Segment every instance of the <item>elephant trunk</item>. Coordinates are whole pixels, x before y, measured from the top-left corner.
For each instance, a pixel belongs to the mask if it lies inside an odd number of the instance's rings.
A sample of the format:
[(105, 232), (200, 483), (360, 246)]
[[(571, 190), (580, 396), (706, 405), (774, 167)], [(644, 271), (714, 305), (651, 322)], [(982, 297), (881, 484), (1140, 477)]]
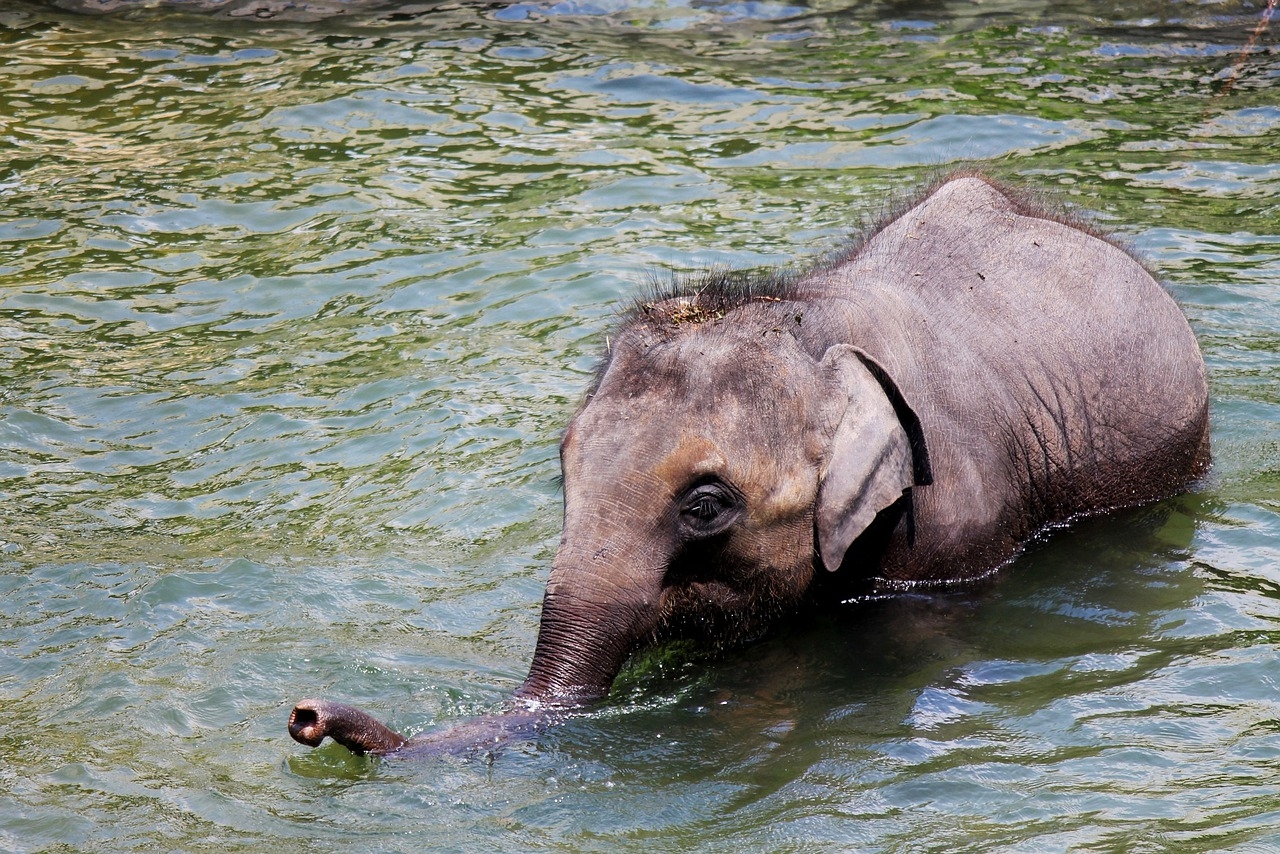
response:
[(298, 742), (311, 747), (317, 747), (326, 736), (343, 745), (354, 753), (362, 755), (368, 753), (379, 755), (391, 753), (403, 747), (408, 741), (365, 712), (350, 706), (321, 700), (308, 699), (297, 703), (290, 716), (288, 726), (291, 737)]
[(518, 699), (554, 707), (569, 707), (581, 705), (604, 698), (630, 652), (630, 643), (624, 643), (624, 638), (612, 637), (578, 627), (566, 626), (557, 617), (549, 617), (545, 612), (528, 678), (514, 693)]
[(658, 618), (661, 582), (647, 583), (644, 569), (630, 568), (625, 574), (614, 567), (601, 568), (595, 564), (611, 549), (594, 552), (592, 561), (575, 560), (575, 555), (562, 548), (547, 588), (535, 652), (528, 677), (516, 692), (517, 698), (558, 707), (581, 705), (604, 697), (631, 653), (652, 633)]
[(510, 740), (532, 736), (556, 720), (551, 712), (530, 707), (515, 707), (502, 713), (479, 717), (450, 728), (407, 739), (390, 729), (367, 713), (351, 706), (309, 698), (297, 704), (290, 715), (289, 732), (296, 741), (311, 747), (319, 746), (325, 737), (329, 737), (358, 755), (369, 754), (394, 758), (415, 758), (434, 755), (471, 756), (496, 753)]
[[(406, 739), (358, 708), (320, 700), (304, 700), (295, 707), (288, 722), (291, 737), (313, 748), (329, 736), (355, 753), (404, 758), (438, 755), (471, 756), (496, 753), (508, 741), (532, 736), (563, 718), (568, 710), (604, 697), (630, 654), (654, 630), (661, 596), (661, 574), (634, 567), (623, 570), (603, 562), (611, 555), (635, 555), (638, 551), (612, 544), (593, 550), (585, 561), (579, 550), (562, 546), (547, 587), (540, 629), (530, 673), (506, 710), (467, 721), (450, 728)], [(646, 579), (660, 579), (650, 585)]]

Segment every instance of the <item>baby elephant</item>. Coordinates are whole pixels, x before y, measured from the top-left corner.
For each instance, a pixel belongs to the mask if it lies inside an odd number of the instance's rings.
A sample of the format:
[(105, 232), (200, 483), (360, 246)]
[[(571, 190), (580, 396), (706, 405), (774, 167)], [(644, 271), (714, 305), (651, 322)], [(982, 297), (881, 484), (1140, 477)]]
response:
[(314, 746), (328, 734), (358, 753), (473, 752), (536, 729), (566, 709), (603, 696), (632, 652), (649, 645), (689, 635), (722, 645), (755, 636), (776, 619), (822, 599), (971, 581), (994, 573), (1048, 525), (1169, 496), (1206, 471), (1210, 463), (1205, 367), (1194, 336), (1174, 301), (1133, 257), (1085, 229), (1031, 208), (981, 176), (966, 174), (945, 181), (858, 246), (797, 277), (709, 277), (682, 291), (639, 303), (614, 330), (596, 378), (560, 443), (565, 497), (563, 536), (549, 577), (532, 669), (506, 712), (410, 742), (353, 708), (316, 700), (299, 703), (289, 725), (295, 739)]

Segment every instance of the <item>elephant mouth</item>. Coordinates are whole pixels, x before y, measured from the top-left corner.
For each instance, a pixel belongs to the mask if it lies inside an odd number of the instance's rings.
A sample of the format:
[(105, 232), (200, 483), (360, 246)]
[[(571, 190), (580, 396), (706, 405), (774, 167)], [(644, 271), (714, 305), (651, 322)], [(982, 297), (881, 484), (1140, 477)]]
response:
[(662, 608), (664, 612), (691, 608), (728, 608), (740, 605), (746, 597), (724, 582), (710, 579), (696, 579), (688, 578), (666, 586), (662, 593)]
[(726, 639), (732, 645), (740, 635), (754, 636), (762, 624), (768, 622), (770, 615), (762, 612), (756, 597), (749, 596), (722, 581), (706, 580), (686, 580), (663, 589), (657, 636), (663, 640), (686, 639), (705, 639), (717, 644)]
[(748, 574), (725, 574), (723, 564), (717, 577), (689, 574), (668, 576), (660, 594), (658, 619), (654, 636), (658, 641), (688, 639), (708, 642), (712, 646), (720, 648), (736, 646), (764, 635), (780, 620), (802, 608), (812, 576), (800, 569), (790, 570), (771, 566), (767, 572)]

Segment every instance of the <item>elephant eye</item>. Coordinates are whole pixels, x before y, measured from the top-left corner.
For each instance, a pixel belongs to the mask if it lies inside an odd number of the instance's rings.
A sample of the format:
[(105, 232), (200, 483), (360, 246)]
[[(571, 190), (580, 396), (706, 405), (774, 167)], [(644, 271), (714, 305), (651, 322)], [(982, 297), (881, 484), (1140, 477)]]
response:
[(680, 520), (683, 533), (690, 538), (703, 538), (713, 536), (726, 530), (739, 516), (741, 503), (735, 491), (718, 480), (693, 486), (685, 495), (681, 504)]

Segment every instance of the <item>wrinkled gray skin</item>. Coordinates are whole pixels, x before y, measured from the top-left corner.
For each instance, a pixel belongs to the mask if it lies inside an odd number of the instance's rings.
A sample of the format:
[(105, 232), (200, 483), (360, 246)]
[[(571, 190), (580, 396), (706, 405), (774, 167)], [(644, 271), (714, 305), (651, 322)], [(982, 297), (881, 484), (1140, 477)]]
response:
[(563, 534), (548, 583), (534, 661), (508, 712), (408, 742), (358, 711), (321, 701), (305, 701), (296, 738), (313, 746), (328, 734), (360, 753), (475, 752), (537, 729), (552, 713), (602, 697), (629, 656), (643, 646), (685, 635), (725, 644), (752, 637), (778, 618), (823, 598), (977, 580), (1003, 566), (1038, 531), (1073, 518), (1150, 501), (1176, 492), (1209, 468), (1206, 369), (1190, 328), (1172, 299), (1137, 262), (1113, 244), (1025, 206), (978, 175), (949, 179), (850, 252), (799, 277), (747, 282), (711, 278), (690, 290), (636, 306), (613, 335), (596, 384), (572, 420), (560, 446), (566, 491)]

